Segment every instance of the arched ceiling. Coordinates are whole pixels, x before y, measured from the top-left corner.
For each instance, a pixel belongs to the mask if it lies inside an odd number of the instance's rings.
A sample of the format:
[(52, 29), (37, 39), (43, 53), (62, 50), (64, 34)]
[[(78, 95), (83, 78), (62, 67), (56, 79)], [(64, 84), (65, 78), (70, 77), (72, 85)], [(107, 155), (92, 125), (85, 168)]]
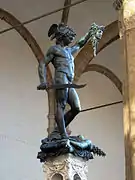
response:
[[(5, 22), (9, 24), (13, 27), (15, 27), (16, 32), (17, 31), (26, 42), (29, 46), (34, 54), (38, 62), (44, 58), (44, 55), (39, 45), (36, 41), (34, 37), (32, 35), (23, 25), (21, 26), (16, 27), (19, 23), (20, 24), (22, 23), (15, 17), (10, 13), (1, 8), (0, 9), (0, 19), (5, 21)], [(47, 68), (47, 77), (48, 81), (51, 81), (52, 79), (51, 72), (49, 68), (49, 65)]]
[(85, 73), (91, 71), (95, 71), (105, 76), (110, 79), (112, 83), (116, 86), (120, 93), (122, 94), (122, 82), (120, 80), (112, 71), (105, 67), (101, 65), (95, 64), (89, 64), (86, 68), (84, 72)]

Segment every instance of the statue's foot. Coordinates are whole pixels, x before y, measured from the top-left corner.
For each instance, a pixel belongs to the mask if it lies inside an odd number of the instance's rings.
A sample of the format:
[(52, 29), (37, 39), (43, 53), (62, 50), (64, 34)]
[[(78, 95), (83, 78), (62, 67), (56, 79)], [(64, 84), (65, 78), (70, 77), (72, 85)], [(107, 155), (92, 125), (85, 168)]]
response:
[(48, 137), (50, 138), (48, 139), (57, 139), (55, 140), (59, 139), (57, 140), (61, 139), (61, 136), (59, 132), (57, 127), (55, 127), (55, 128), (50, 134)]
[(67, 133), (63, 133), (62, 135), (61, 133), (61, 138), (64, 139), (69, 139), (69, 137)]
[(61, 137), (60, 133), (53, 133), (55, 132), (51, 133), (49, 136), (49, 139), (56, 140), (60, 140), (61, 138)]
[(69, 136), (67, 132), (66, 132), (62, 134), (61, 135), (57, 127), (55, 127), (55, 128), (51, 134), (50, 133), (49, 138), (54, 139), (69, 139)]

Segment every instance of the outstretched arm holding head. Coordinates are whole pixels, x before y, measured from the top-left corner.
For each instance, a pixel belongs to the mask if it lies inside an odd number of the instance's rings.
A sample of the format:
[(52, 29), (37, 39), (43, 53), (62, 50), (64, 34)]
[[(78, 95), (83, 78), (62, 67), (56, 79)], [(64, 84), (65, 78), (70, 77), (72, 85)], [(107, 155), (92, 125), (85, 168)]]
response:
[(71, 49), (71, 53), (74, 54), (79, 50), (87, 43), (90, 38), (90, 33), (89, 32), (84, 35), (86, 36), (84, 36), (79, 40), (75, 43), (76, 44), (72, 46)]
[(80, 39), (80, 40), (75, 43), (76, 44), (72, 46), (71, 49), (71, 53), (74, 54), (80, 50), (88, 41), (90, 37), (89, 33), (87, 33), (87, 34)]
[(77, 41), (75, 45), (71, 47), (71, 53), (73, 54), (75, 53), (81, 48), (90, 40), (91, 40), (92, 45), (94, 52), (94, 56), (96, 56), (97, 46), (99, 42), (102, 37), (104, 30), (104, 26), (100, 26), (95, 23), (93, 23), (90, 28), (88, 32), (87, 32), (85, 36), (84, 36), (78, 41)]

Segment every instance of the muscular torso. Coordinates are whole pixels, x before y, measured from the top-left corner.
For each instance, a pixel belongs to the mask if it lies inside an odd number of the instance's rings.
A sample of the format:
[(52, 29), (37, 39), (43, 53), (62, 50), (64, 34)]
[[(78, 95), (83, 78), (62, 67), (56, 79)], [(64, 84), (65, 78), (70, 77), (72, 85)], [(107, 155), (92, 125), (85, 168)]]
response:
[(74, 58), (71, 53), (71, 48), (67, 47), (64, 47), (64, 48), (59, 45), (54, 45), (56, 46), (52, 46), (51, 49), (51, 53), (53, 53), (53, 59), (51, 61), (55, 69), (55, 74), (57, 74), (57, 72), (61, 72), (66, 73), (67, 77), (68, 77), (69, 81), (72, 81), (74, 77)]

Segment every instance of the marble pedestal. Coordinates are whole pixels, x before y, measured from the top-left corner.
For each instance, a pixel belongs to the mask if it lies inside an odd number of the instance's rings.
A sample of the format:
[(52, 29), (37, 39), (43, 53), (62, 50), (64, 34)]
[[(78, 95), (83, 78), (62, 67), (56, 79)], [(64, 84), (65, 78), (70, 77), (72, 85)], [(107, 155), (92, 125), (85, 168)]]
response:
[(65, 154), (67, 155), (63, 155), (53, 158), (49, 158), (43, 165), (43, 170), (46, 174), (47, 179), (45, 180), (87, 180), (87, 176), (88, 170), (87, 162), (82, 159), (83, 158), (76, 157), (71, 154)]

